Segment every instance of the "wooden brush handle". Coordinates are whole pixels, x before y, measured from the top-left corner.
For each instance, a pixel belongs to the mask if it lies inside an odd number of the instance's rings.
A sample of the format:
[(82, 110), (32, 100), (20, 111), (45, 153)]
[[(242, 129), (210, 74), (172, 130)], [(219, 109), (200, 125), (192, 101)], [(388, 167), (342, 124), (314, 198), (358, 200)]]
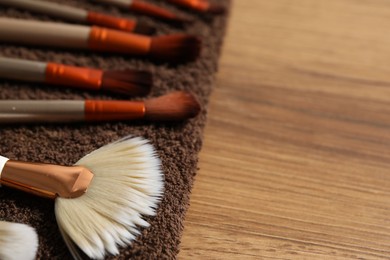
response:
[(81, 48), (85, 49), (88, 48), (88, 40), (91, 27), (86, 26), (65, 24), (59, 23), (45, 22), (7, 18), (0, 18), (0, 42), (9, 42), (23, 44), (41, 45), (46, 46), (66, 48)]
[(0, 76), (1, 78), (21, 80), (37, 82), (45, 82), (45, 77), (46, 63), (42, 62), (32, 61), (20, 59), (16, 59), (10, 58), (0, 57)]
[(56, 3), (46, 1), (34, 0), (0, 0), (0, 4), (3, 5), (19, 8), (38, 13), (47, 14), (47, 15), (57, 17), (76, 22), (86, 22), (88, 13), (87, 11), (82, 9)]
[(84, 101), (80, 100), (0, 100), (0, 123), (28, 123), (51, 122), (61, 122), (100, 121), (132, 120), (144, 118), (145, 113), (145, 107), (144, 102), (131, 101), (93, 100), (88, 100)]

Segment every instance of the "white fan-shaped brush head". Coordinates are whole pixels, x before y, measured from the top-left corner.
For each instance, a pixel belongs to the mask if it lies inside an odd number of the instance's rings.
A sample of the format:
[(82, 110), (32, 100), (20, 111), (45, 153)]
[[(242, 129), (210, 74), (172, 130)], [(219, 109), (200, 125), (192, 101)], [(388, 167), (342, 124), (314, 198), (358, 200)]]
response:
[(34, 229), (28, 225), (8, 222), (0, 221), (0, 259), (5, 260), (31, 260), (35, 259), (36, 254), (38, 246), (38, 237)]
[(149, 225), (142, 217), (155, 215), (155, 211), (163, 193), (163, 174), (161, 170), (161, 164), (152, 145), (146, 139), (126, 137), (118, 141), (100, 148), (79, 160), (76, 164), (86, 167), (93, 172), (94, 177), (86, 193), (80, 197), (74, 199), (56, 198), (55, 211), (58, 224), (63, 232), (87, 255), (91, 258), (99, 259), (104, 258), (107, 252), (114, 255), (119, 253), (118, 247), (127, 245), (140, 233), (138, 229)]

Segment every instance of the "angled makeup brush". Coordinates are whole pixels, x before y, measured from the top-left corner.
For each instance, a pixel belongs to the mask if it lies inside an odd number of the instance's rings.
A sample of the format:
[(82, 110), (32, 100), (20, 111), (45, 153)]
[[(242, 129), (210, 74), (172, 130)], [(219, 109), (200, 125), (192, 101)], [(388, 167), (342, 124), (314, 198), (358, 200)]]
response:
[(125, 95), (132, 96), (145, 95), (149, 93), (152, 85), (152, 73), (145, 71), (140, 71), (128, 69), (127, 70), (107, 71), (83, 67), (68, 66), (63, 64), (42, 62), (19, 59), (0, 57), (0, 78), (20, 80), (32, 82), (39, 82), (79, 89), (92, 90), (102, 90)]
[(0, 221), (0, 259), (5, 260), (31, 260), (35, 259), (36, 254), (38, 246), (38, 237), (34, 228), (24, 224), (14, 223), (4, 221)]
[(139, 0), (94, 0), (94, 1), (105, 4), (115, 6), (124, 10), (128, 10), (133, 11), (137, 13), (153, 17), (170, 22), (179, 23), (185, 23), (193, 21), (190, 18), (179, 15), (164, 8)]
[(36, 0), (0, 0), (1, 5), (14, 7), (59, 18), (69, 21), (79, 23), (84, 23), (106, 27), (124, 31), (142, 34), (151, 34), (155, 32), (156, 29), (144, 23), (129, 19), (118, 17), (97, 12), (90, 11), (74, 7), (52, 2)]
[(147, 216), (153, 216), (163, 193), (163, 174), (161, 170), (161, 164), (152, 145), (146, 139), (126, 137), (115, 142), (102, 147), (81, 158), (74, 166), (64, 166), (16, 161), (0, 156), (0, 184), (55, 200), (55, 212), (57, 223), (67, 242), (70, 240), (90, 258), (103, 258), (108, 253), (114, 255), (119, 253), (118, 247), (122, 247), (130, 244), (140, 232), (138, 228), (150, 226), (142, 217)]
[(147, 57), (156, 60), (174, 63), (194, 61), (200, 55), (201, 47), (201, 42), (198, 37), (185, 34), (176, 34), (152, 37), (119, 31), (95, 26), (91, 27), (79, 25), (74, 25), (58, 23), (27, 20), (8, 18), (0, 18), (0, 42), (9, 42), (19, 44), (27, 44), (31, 45), (91, 50), (96, 51), (126, 54)]
[(0, 123), (30, 123), (53, 122), (63, 123), (64, 122), (93, 122), (116, 121), (146, 120), (151, 121), (179, 121), (188, 119), (196, 116), (200, 111), (200, 105), (193, 95), (183, 91), (176, 91), (162, 96), (140, 101), (97, 100), (0, 100)]
[(224, 13), (226, 11), (224, 6), (210, 3), (208, 0), (165, 0), (168, 2), (199, 12), (203, 13), (220, 14)]

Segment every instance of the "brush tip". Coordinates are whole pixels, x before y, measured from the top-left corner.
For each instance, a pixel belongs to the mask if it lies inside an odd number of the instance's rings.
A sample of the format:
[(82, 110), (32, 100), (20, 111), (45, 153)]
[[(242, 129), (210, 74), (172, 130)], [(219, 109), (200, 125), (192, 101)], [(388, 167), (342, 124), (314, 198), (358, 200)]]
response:
[(102, 90), (104, 90), (115, 93), (130, 96), (140, 96), (147, 95), (150, 91), (152, 87), (153, 83), (153, 77), (151, 73), (147, 71), (143, 71), (128, 69), (124, 70), (112, 71), (104, 71), (102, 81)]
[(184, 34), (172, 34), (163, 36), (153, 37), (150, 52), (150, 54), (154, 59), (164, 61), (169, 61), (173, 63), (188, 62), (195, 61), (200, 55), (201, 50), (202, 42), (198, 37), (190, 35)]
[(194, 117), (199, 114), (201, 108), (199, 103), (195, 97), (191, 93), (183, 91), (177, 91), (158, 97), (150, 99), (145, 101), (145, 118), (149, 120), (158, 121), (177, 121), (189, 119)]
[(143, 22), (137, 22), (136, 26), (135, 27), (133, 32), (138, 34), (151, 35), (156, 33), (156, 28), (147, 24)]
[(224, 6), (216, 4), (210, 4), (209, 8), (208, 8), (207, 12), (213, 14), (224, 14), (226, 12), (226, 8)]
[(38, 237), (36, 231), (31, 227), (27, 225), (23, 224), (0, 221), (0, 259), (16, 260), (21, 259), (35, 259), (36, 254), (38, 246)]

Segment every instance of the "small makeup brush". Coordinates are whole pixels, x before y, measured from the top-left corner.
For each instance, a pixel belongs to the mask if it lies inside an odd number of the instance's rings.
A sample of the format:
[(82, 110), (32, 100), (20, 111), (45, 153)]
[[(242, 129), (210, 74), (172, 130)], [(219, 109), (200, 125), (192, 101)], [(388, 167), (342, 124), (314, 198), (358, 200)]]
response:
[(168, 2), (199, 12), (206, 13), (217, 14), (221, 14), (225, 12), (226, 11), (224, 6), (210, 3), (208, 0), (165, 0)]
[(133, 11), (137, 13), (153, 17), (170, 22), (181, 23), (185, 23), (193, 21), (190, 18), (179, 15), (171, 11), (144, 1), (136, 0), (94, 0), (94, 1), (105, 4), (115, 6), (124, 10), (128, 10)]
[(53, 122), (63, 123), (66, 122), (94, 122), (144, 120), (153, 121), (179, 121), (188, 119), (196, 116), (200, 110), (200, 105), (192, 94), (182, 91), (177, 91), (162, 96), (140, 101), (97, 100), (0, 100), (0, 123), (30, 123)]
[(31, 260), (35, 259), (36, 254), (38, 246), (38, 237), (34, 228), (24, 224), (14, 223), (4, 221), (0, 221), (0, 259), (5, 260)]
[(39, 82), (79, 89), (92, 90), (102, 90), (125, 95), (132, 96), (145, 95), (149, 93), (152, 85), (152, 73), (145, 71), (140, 71), (128, 69), (124, 70), (111, 71), (81, 67), (70, 66), (62, 64), (41, 62), (19, 59), (0, 57), (0, 78), (20, 80), (32, 82)]
[(185, 34), (176, 34), (152, 37), (119, 31), (95, 26), (91, 27), (87, 26), (27, 20), (8, 18), (0, 18), (0, 42), (8, 42), (20, 44), (77, 49), (86, 49), (94, 51), (117, 53), (148, 57), (156, 60), (174, 63), (194, 61), (199, 56), (201, 48), (201, 42), (198, 37)]
[(104, 14), (104, 13), (95, 12), (82, 9), (52, 2), (36, 0), (33, 1), (29, 0), (1, 0), (0, 3), (2, 5), (18, 8), (59, 18), (76, 23), (84, 23), (106, 27), (124, 31), (142, 34), (153, 34), (156, 29), (144, 23), (129, 19)]
[[(146, 139), (126, 137), (115, 142), (102, 147), (81, 158), (74, 166), (64, 166), (49, 164), (32, 163), (10, 160), (5, 157), (0, 156), (0, 184), (55, 200), (55, 214), (59, 228), (68, 246), (70, 240), (89, 257), (102, 259), (108, 253), (114, 255), (119, 253), (118, 247), (123, 247), (130, 244), (140, 232), (138, 228), (150, 226), (142, 217), (147, 216), (153, 216), (163, 193), (163, 174), (161, 170), (161, 164), (152, 145)], [(75, 252), (72, 247), (71, 253)]]

